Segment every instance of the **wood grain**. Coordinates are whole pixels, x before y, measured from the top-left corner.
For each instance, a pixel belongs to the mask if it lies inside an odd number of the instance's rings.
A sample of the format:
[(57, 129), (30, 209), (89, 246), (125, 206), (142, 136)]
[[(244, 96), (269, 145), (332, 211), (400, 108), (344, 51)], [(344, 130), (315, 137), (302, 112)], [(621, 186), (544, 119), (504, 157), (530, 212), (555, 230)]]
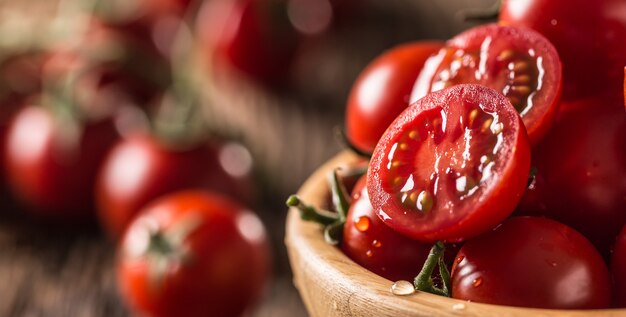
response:
[[(610, 316), (626, 316), (626, 309), (586, 310), (553, 310), (510, 307), (467, 302), (421, 292), (408, 296), (396, 296), (391, 293), (390, 288), (393, 283), (361, 267), (349, 259), (337, 248), (326, 243), (323, 238), (322, 229), (319, 225), (301, 220), (298, 211), (292, 207), (288, 215), (285, 241), (294, 275), (294, 282), (302, 297), (309, 313), (313, 317), (359, 317), (364, 316), (391, 317), (414, 316), (432, 317), (443, 316), (500, 317), (516, 317), (539, 316), (546, 317), (569, 316), (591, 317)], [(353, 162), (356, 158), (352, 153), (342, 152), (319, 168), (303, 185), (298, 193), (302, 199), (313, 205), (322, 206), (328, 198), (327, 174), (336, 167)]]

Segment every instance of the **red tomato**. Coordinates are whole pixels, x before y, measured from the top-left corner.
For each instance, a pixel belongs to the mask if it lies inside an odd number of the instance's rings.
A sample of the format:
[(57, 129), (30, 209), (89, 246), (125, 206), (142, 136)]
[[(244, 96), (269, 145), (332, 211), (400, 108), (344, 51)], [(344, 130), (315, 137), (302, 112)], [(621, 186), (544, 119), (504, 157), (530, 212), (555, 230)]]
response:
[(213, 66), (219, 70), (225, 65), (263, 84), (275, 85), (283, 82), (288, 75), (289, 65), (295, 52), (297, 33), (289, 21), (287, 14), (286, 0), (228, 0), (224, 1), (206, 1), (202, 6), (198, 14), (197, 23), (197, 32), (203, 44), (207, 56), (213, 56)]
[(61, 113), (54, 113), (43, 107), (30, 106), (21, 109), (12, 120), (8, 128), (5, 152), (5, 163), (9, 186), (18, 197), (36, 213), (49, 218), (59, 217), (68, 218), (86, 218), (93, 216), (93, 189), (97, 172), (107, 152), (119, 137), (110, 119), (93, 122), (79, 123), (65, 120)]
[(601, 0), (597, 1), (579, 0), (564, 1), (542, 0), (507, 0), (502, 2), (501, 11), (499, 20), (501, 24), (506, 25), (529, 27), (544, 35), (553, 43), (557, 50), (563, 63), (564, 99), (569, 100), (574, 100), (582, 97), (594, 95), (601, 91), (606, 90), (614, 97), (619, 98), (622, 70), (626, 63), (626, 45), (624, 40), (626, 36), (626, 3), (622, 0)]
[(614, 299), (616, 307), (626, 307), (626, 225), (618, 235), (614, 246), (611, 261), (611, 272), (613, 277), (614, 287)]
[(100, 221), (113, 239), (119, 237), (138, 211), (148, 203), (158, 197), (177, 190), (193, 188), (205, 188), (228, 194), (238, 200), (250, 202), (251, 166), (251, 157), (245, 148), (235, 143), (222, 144), (215, 142), (202, 144), (180, 149), (169, 146), (148, 135), (134, 135), (118, 143), (112, 150), (102, 167), (97, 184), (97, 201)]
[(533, 152), (533, 163), (537, 168), (538, 174), (536, 182), (524, 199), (520, 207), (523, 214), (547, 216), (574, 228), (586, 236), (604, 255), (608, 255), (609, 249), (619, 231), (626, 222), (625, 208), (626, 204), (626, 112), (613, 100), (613, 107), (603, 107), (607, 102), (603, 100), (589, 99), (575, 103), (566, 103), (567, 107), (578, 110), (565, 113), (555, 125), (549, 134)]
[(411, 90), (426, 60), (444, 45), (439, 42), (416, 42), (395, 47), (379, 56), (367, 66), (359, 76), (353, 86), (348, 99), (346, 114), (346, 135), (351, 144), (364, 152), (371, 153), (382, 135), (391, 122), (408, 106)]
[(390, 126), (381, 139), (374, 152), (368, 172), (368, 192), (373, 206), (382, 220), (394, 230), (418, 240), (429, 241), (445, 240), (450, 242), (461, 241), (493, 228), (513, 211), (525, 190), (530, 167), (530, 148), (524, 126), (514, 107), (502, 94), (484, 86), (467, 84), (456, 86), (432, 93), (407, 108)]
[(445, 48), (427, 61), (416, 83), (411, 100), (415, 101), (432, 91), (436, 91), (460, 83), (477, 83), (493, 88), (503, 93), (511, 102), (522, 118), (532, 145), (536, 144), (548, 131), (556, 115), (560, 98), (561, 84), (561, 66), (557, 52), (548, 40), (536, 32), (524, 28), (504, 27), (491, 24), (473, 28), (448, 41)]
[(352, 194), (353, 201), (348, 212), (347, 218), (344, 228), (341, 248), (344, 253), (358, 264), (375, 273), (392, 281), (403, 280), (413, 280), (424, 263), (432, 245), (410, 239), (394, 231), (383, 223), (377, 216), (370, 202), (365, 185), (367, 179), (363, 176), (357, 183)]
[(141, 315), (154, 317), (239, 316), (259, 298), (270, 273), (268, 244), (264, 227), (258, 217), (240, 205), (225, 197), (205, 191), (188, 191), (171, 194), (156, 201), (144, 209), (138, 218), (133, 221), (125, 235), (119, 248), (117, 266), (118, 284), (125, 299), (134, 311)]
[(588, 240), (576, 231), (562, 224), (548, 219), (531, 217), (510, 218), (492, 231), (466, 242), (457, 255), (452, 271), (452, 297), (459, 299), (492, 304), (555, 309), (592, 309), (609, 307), (611, 299), (610, 279), (606, 265), (598, 252)]

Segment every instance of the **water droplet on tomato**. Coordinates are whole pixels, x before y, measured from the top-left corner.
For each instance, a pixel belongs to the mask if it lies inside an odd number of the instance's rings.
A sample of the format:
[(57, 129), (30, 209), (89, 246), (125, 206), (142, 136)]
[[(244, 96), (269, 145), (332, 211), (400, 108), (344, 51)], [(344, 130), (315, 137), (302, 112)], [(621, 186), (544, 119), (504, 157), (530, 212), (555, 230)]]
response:
[(473, 287), (478, 287), (482, 285), (483, 281), (483, 279), (479, 277), (479, 278), (474, 279), (472, 282)]
[(372, 242), (372, 246), (377, 247), (375, 248), (380, 248), (382, 245), (382, 243), (378, 240), (373, 240)]
[(356, 220), (354, 224), (357, 230), (361, 232), (365, 232), (369, 229), (371, 222), (371, 220), (366, 216), (361, 216)]
[(368, 250), (367, 252), (366, 250), (366, 256), (368, 257), (372, 257), (373, 255), (373, 254), (372, 250)]
[(416, 292), (414, 287), (412, 283), (408, 281), (404, 280), (399, 280), (401, 281), (396, 281), (391, 287), (391, 291), (393, 295), (403, 296), (410, 295)]

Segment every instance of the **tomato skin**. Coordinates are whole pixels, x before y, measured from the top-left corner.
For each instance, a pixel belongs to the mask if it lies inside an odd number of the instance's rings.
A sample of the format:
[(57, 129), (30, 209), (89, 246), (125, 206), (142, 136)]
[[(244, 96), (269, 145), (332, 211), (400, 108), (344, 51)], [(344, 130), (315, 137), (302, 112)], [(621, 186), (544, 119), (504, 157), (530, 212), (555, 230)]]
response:
[(176, 190), (196, 188), (210, 189), (224, 193), (245, 202), (251, 202), (251, 176), (250, 166), (243, 166), (240, 175), (229, 174), (219, 156), (225, 145), (208, 142), (186, 148), (176, 149), (164, 144), (151, 135), (135, 134), (116, 144), (104, 162), (97, 180), (97, 201), (99, 217), (103, 226), (112, 238), (118, 238), (139, 210), (155, 198)]
[(276, 86), (284, 83), (289, 74), (289, 66), (295, 53), (298, 38), (298, 34), (288, 20), (286, 0), (229, 0), (227, 1), (206, 1), (202, 6), (198, 14), (196, 30), (201, 40), (205, 55), (211, 58), (210, 62), (214, 69), (221, 72), (225, 70), (238, 72), (266, 86)]
[(626, 307), (626, 226), (624, 226), (617, 237), (613, 249), (611, 260), (611, 269), (614, 285), (614, 304), (618, 307)]
[(516, 217), (508, 220), (492, 231), (466, 242), (457, 255), (452, 271), (452, 297), (460, 299), (484, 303), (539, 308), (564, 309), (592, 309), (609, 307), (611, 299), (611, 290), (609, 274), (603, 259), (590, 242), (579, 233), (565, 225), (549, 219), (534, 217)]
[(349, 141), (356, 147), (362, 151), (372, 153), (378, 141), (388, 126), (409, 104), (409, 97), (414, 83), (422, 69), (426, 60), (443, 46), (443, 42), (424, 42), (420, 41), (397, 46), (385, 52), (372, 61), (361, 73), (355, 82), (348, 98), (346, 114), (346, 134)]
[[(371, 203), (381, 219), (389, 226), (400, 233), (421, 241), (430, 242), (441, 240), (449, 242), (459, 242), (491, 229), (512, 213), (525, 190), (530, 166), (530, 145), (521, 119), (506, 97), (493, 90), (482, 85), (458, 85), (432, 93), (408, 107), (389, 127), (375, 149), (369, 168), (367, 185)], [(467, 120), (468, 115), (464, 109), (470, 106), (479, 108), (478, 113), (495, 113), (505, 128), (497, 132), (480, 131), (474, 124), (471, 128), (462, 128), (457, 122)], [(403, 180), (395, 176), (403, 176), (411, 190), (425, 188), (420, 195), (427, 194), (430, 206), (427, 210), (409, 210), (400, 197), (406, 191), (400, 190), (396, 180)], [(427, 116), (442, 113), (442, 118), (446, 125), (441, 138), (453, 142), (449, 147), (429, 144), (431, 139), (436, 140), (438, 132), (426, 135), (420, 129), (424, 127), (433, 127), (434, 123), (423, 126), (423, 122), (436, 122)], [(473, 183), (472, 194), (458, 194), (453, 187), (453, 177), (458, 181), (464, 179), (462, 186)], [(406, 141), (416, 143), (415, 149), (420, 152), (414, 156), (409, 145), (405, 151), (397, 145)], [(405, 138), (412, 129), (418, 130), (418, 143)], [(498, 149), (494, 146), (491, 153), (485, 146), (498, 137)], [(470, 181), (476, 168), (481, 172), (477, 181)], [(394, 165), (395, 156), (399, 157), (399, 166)], [(487, 171), (491, 176), (483, 178), (483, 171)], [(468, 156), (463, 155), (467, 143)], [(482, 162), (485, 155), (493, 157)], [(405, 175), (406, 170), (411, 176)]]
[(576, 102), (567, 102), (566, 106), (573, 110), (562, 115), (549, 134), (533, 152), (533, 163), (537, 168), (537, 183), (526, 195), (519, 209), (519, 214), (545, 216), (561, 222), (581, 232), (598, 248), (603, 255), (607, 256), (615, 237), (626, 221), (624, 210), (626, 203), (626, 112), (612, 100), (613, 107), (604, 106), (612, 102), (600, 99), (589, 99)]
[[(269, 248), (264, 227), (257, 216), (232, 200), (220, 195), (205, 191), (184, 191), (168, 195), (147, 206), (129, 227), (118, 251), (117, 270), (118, 284), (125, 300), (134, 311), (144, 316), (160, 317), (177, 316), (183, 317), (206, 316), (239, 316), (259, 299), (270, 274), (270, 263)], [(178, 242), (171, 246), (173, 254), (155, 252), (151, 254), (141, 243), (149, 239), (149, 234), (156, 232), (164, 234), (190, 219), (198, 223)], [(156, 268), (158, 260), (172, 260), (160, 273)], [(176, 258), (176, 252), (183, 252), (183, 258)]]
[[(28, 106), (21, 109), (9, 124), (5, 152), (5, 166), (10, 188), (34, 213), (47, 218), (77, 218), (84, 219), (93, 217), (93, 189), (98, 169), (102, 163), (105, 155), (112, 145), (119, 137), (113, 123), (108, 119), (86, 123), (76, 131), (66, 131), (68, 124), (44, 107)], [(69, 137), (73, 133), (77, 133)]]
[(565, 4), (559, 1), (543, 0), (507, 0), (502, 2), (499, 24), (528, 27), (538, 31), (545, 36), (553, 43), (560, 55), (563, 65), (564, 86), (563, 95), (564, 99), (572, 101), (578, 99), (595, 95), (601, 91), (608, 91), (612, 97), (619, 98), (622, 70), (626, 62), (626, 46), (623, 40), (626, 36), (626, 17), (623, 13), (626, 9), (626, 4), (621, 0), (607, 0), (595, 1), (577, 0), (569, 1)]
[(353, 201), (348, 212), (346, 223), (344, 227), (343, 239), (341, 243), (341, 248), (344, 253), (358, 264), (379, 275), (392, 281), (403, 280), (413, 280), (426, 260), (432, 245), (407, 238), (394, 231), (383, 223), (378, 217), (371, 206), (365, 185), (367, 179), (363, 176), (357, 183), (352, 194)]
[(430, 92), (461, 83), (472, 83), (481, 84), (499, 91), (509, 99), (521, 116), (532, 145), (537, 144), (549, 130), (557, 114), (561, 96), (562, 68), (557, 51), (547, 39), (540, 34), (527, 28), (499, 26), (493, 23), (472, 28), (450, 39), (439, 53), (427, 60), (412, 92), (411, 100), (415, 101)]

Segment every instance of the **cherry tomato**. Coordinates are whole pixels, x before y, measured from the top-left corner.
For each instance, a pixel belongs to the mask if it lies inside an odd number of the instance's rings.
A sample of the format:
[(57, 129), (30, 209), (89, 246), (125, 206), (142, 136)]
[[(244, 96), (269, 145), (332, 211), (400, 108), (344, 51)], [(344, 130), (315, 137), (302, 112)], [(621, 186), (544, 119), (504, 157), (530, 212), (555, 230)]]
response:
[(347, 218), (344, 228), (341, 248), (344, 253), (358, 264), (375, 273), (392, 281), (403, 280), (413, 280), (424, 263), (432, 245), (410, 239), (394, 231), (383, 223), (377, 216), (370, 202), (365, 185), (367, 179), (363, 176), (357, 183), (352, 194), (353, 201), (348, 212)]
[(522, 214), (547, 216), (574, 228), (586, 236), (606, 257), (617, 233), (626, 222), (625, 208), (626, 204), (626, 114), (617, 101), (613, 101), (613, 107), (602, 107), (608, 101), (588, 98), (574, 103), (567, 102), (566, 106), (577, 111), (570, 111), (561, 117), (549, 134), (533, 152), (533, 164), (537, 169), (537, 180), (525, 197), (520, 207)]
[(492, 89), (480, 85), (466, 84), (456, 86), (432, 93), (407, 108), (389, 127), (375, 149), (368, 172), (368, 192), (374, 209), (385, 223), (398, 232), (418, 240), (427, 241), (445, 240), (451, 242), (461, 241), (491, 229), (512, 213), (526, 187), (530, 166), (530, 148), (523, 124), (515, 109), (503, 95)]
[(87, 218), (93, 216), (93, 189), (97, 172), (107, 152), (119, 137), (111, 120), (88, 121), (82, 123), (68, 120), (59, 112), (55, 112), (43, 107), (29, 106), (21, 109), (9, 124), (5, 152), (5, 163), (9, 186), (18, 197), (37, 214), (53, 219), (62, 218)]
[(521, 116), (532, 144), (536, 144), (550, 128), (556, 115), (560, 98), (561, 84), (561, 66), (557, 52), (548, 40), (536, 32), (524, 28), (504, 27), (492, 24), (473, 28), (448, 41), (445, 48), (427, 61), (416, 83), (411, 100), (415, 101), (430, 92), (461, 83), (478, 83), (495, 89), (501, 92), (509, 99)]
[(617, 307), (626, 307), (626, 225), (618, 235), (614, 246), (611, 261), (611, 271), (614, 283), (614, 302)]
[(466, 242), (457, 255), (452, 271), (452, 297), (460, 299), (493, 304), (541, 308), (562, 309), (584, 309), (607, 308), (611, 300), (611, 288), (608, 270), (601, 256), (589, 241), (579, 233), (565, 225), (549, 219), (534, 217), (519, 217), (509, 219), (492, 231)]
[(626, 37), (626, 3), (622, 0), (602, 0), (598, 1), (574, 0), (565, 2), (548, 0), (505, 0), (502, 4), (499, 20), (501, 24), (507, 25), (529, 27), (544, 35), (553, 43), (557, 50), (563, 63), (564, 99), (573, 100), (594, 95), (601, 91), (606, 90), (615, 98), (619, 98), (622, 70), (626, 63), (626, 45), (623, 39)]
[(235, 70), (262, 84), (273, 85), (282, 84), (288, 75), (290, 63), (295, 52), (297, 40), (297, 33), (288, 20), (286, 0), (228, 0), (226, 1), (206, 1), (202, 6), (197, 17), (197, 32), (202, 41), (207, 56), (213, 56), (212, 64), (219, 72), (225, 65), (231, 70)]
[(351, 144), (364, 152), (371, 153), (382, 135), (390, 123), (408, 106), (411, 90), (426, 60), (444, 45), (439, 42), (415, 42), (395, 47), (381, 55), (369, 64), (358, 77), (353, 86), (348, 99), (346, 114), (346, 135)]
[(143, 206), (160, 196), (180, 189), (201, 188), (210, 189), (230, 195), (240, 201), (251, 202), (251, 157), (244, 147), (235, 143), (222, 144), (215, 142), (208, 142), (188, 147), (177, 148), (163, 143), (150, 135), (136, 134), (125, 139), (114, 147), (104, 163), (97, 181), (97, 201), (99, 216), (103, 226), (113, 238), (119, 237), (130, 222)]
[(207, 191), (183, 191), (166, 196), (147, 206), (129, 227), (120, 246), (117, 266), (118, 284), (125, 299), (134, 311), (143, 316), (161, 317), (178, 316), (182, 317), (209, 316), (239, 316), (259, 298), (267, 281), (270, 270), (269, 248), (264, 227), (256, 215), (228, 198)]

